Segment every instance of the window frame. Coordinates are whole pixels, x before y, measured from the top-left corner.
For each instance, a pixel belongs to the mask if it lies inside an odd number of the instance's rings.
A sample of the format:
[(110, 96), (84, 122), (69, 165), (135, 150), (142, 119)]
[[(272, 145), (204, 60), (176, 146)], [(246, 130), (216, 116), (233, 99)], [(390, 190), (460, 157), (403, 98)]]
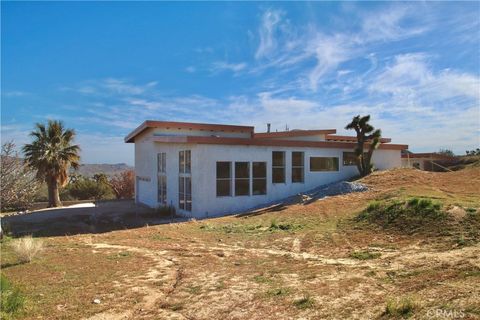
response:
[[(339, 158), (337, 157), (324, 157), (320, 156), (316, 157), (311, 155), (309, 163), (310, 167), (310, 172), (339, 172)], [(336, 170), (322, 169), (313, 169), (312, 162), (313, 159), (334, 159), (334, 163), (336, 163)]]
[[(305, 152), (301, 151), (292, 151), (292, 160), (291, 167), (292, 165), (291, 171), (292, 169), (291, 176), (291, 182), (294, 183), (301, 183), (301, 184), (305, 183)], [(294, 181), (294, 173), (293, 173), (295, 169), (301, 169), (302, 174), (301, 175), (301, 181)], [(298, 153), (301, 154), (301, 165), (295, 165), (294, 162), (294, 153)]]
[[(252, 161), (251, 168), (252, 166), (252, 175), (251, 173), (252, 178), (252, 182), (251, 195), (253, 196), (262, 195), (266, 195), (268, 190), (267, 175), (267, 162), (265, 161)], [(255, 176), (255, 171), (257, 170), (254, 170), (255, 164), (263, 164), (264, 168), (264, 176), (258, 177)], [(264, 181), (265, 186), (264, 191), (265, 189), (264, 193), (255, 193), (255, 184), (261, 181)]]
[(167, 205), (167, 183), (166, 160), (166, 152), (162, 152), (157, 154), (157, 203), (159, 203), (165, 206)]
[(191, 212), (193, 203), (192, 200), (192, 187), (191, 164), (191, 150), (179, 150), (179, 171), (178, 204), (180, 210), (188, 211)]
[[(237, 196), (251, 196), (251, 187), (250, 183), (251, 177), (251, 162), (247, 161), (235, 161), (234, 164), (234, 195)], [(237, 164), (247, 164), (247, 171), (246, 171), (248, 176), (239, 178), (237, 176)], [(238, 194), (237, 182), (241, 182), (241, 181), (245, 182), (246, 180), (248, 183), (248, 190), (247, 194)]]
[[(233, 181), (233, 170), (232, 162), (230, 161), (217, 161), (216, 164), (216, 197), (232, 197), (233, 193), (232, 181)], [(227, 178), (219, 178), (218, 175), (218, 164), (220, 163), (228, 163), (229, 167), (229, 177)], [(218, 184), (219, 181), (228, 181), (229, 190), (228, 195), (219, 195), (219, 191)]]
[[(286, 184), (286, 152), (284, 151), (272, 151), (272, 184)], [(274, 159), (274, 154), (277, 153), (281, 153), (282, 155), (283, 165), (276, 165), (274, 164), (275, 160)], [(281, 169), (283, 172), (283, 181), (275, 181), (276, 176), (275, 173), (276, 170), (274, 169)]]

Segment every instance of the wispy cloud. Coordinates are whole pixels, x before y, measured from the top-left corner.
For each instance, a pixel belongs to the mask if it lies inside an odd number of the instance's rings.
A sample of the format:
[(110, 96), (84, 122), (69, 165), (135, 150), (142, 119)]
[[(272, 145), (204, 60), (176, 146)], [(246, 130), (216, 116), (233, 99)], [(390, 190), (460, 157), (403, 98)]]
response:
[(15, 90), (13, 91), (6, 91), (2, 92), (2, 96), (7, 97), (22, 97), (27, 95), (30, 93), (23, 91)]
[(244, 62), (236, 63), (230, 63), (223, 61), (217, 61), (212, 64), (212, 69), (211, 67), (212, 72), (216, 72), (229, 71), (234, 72), (232, 73), (237, 74), (241, 71), (244, 70), (247, 66), (248, 65)]
[(255, 54), (255, 58), (259, 59), (270, 55), (277, 45), (277, 41), (275, 35), (277, 28), (282, 18), (283, 12), (279, 10), (270, 10), (265, 11), (262, 16), (261, 24), (259, 30), (259, 45)]

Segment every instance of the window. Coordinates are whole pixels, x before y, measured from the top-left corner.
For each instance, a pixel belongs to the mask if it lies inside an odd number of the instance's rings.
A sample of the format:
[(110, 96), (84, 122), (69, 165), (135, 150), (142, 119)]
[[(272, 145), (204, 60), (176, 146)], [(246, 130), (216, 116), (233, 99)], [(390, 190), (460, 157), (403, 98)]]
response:
[(303, 183), (304, 181), (304, 152), (292, 152), (292, 183)]
[(272, 182), (275, 183), (285, 183), (285, 152), (281, 151), (273, 151), (272, 154)]
[(191, 180), (191, 150), (179, 151), (179, 208), (187, 211), (191, 211), (192, 209)]
[(339, 169), (339, 159), (336, 157), (310, 157), (310, 171), (338, 171)]
[(235, 162), (235, 195), (238, 196), (250, 195), (250, 173), (249, 162)]
[(255, 195), (265, 195), (267, 192), (267, 188), (266, 167), (266, 162), (253, 162), (252, 165), (253, 178), (252, 189), (252, 194)]
[(216, 190), (217, 197), (224, 196), (231, 196), (231, 187), (232, 177), (231, 162), (216, 162), (216, 186), (217, 186)]
[(157, 200), (159, 204), (166, 205), (167, 203), (167, 190), (166, 161), (166, 153), (158, 153), (157, 156), (157, 184), (158, 182), (157, 191)]
[(185, 150), (187, 151), (180, 151), (179, 154), (179, 172), (181, 173), (190, 174), (191, 172), (191, 151), (189, 150)]

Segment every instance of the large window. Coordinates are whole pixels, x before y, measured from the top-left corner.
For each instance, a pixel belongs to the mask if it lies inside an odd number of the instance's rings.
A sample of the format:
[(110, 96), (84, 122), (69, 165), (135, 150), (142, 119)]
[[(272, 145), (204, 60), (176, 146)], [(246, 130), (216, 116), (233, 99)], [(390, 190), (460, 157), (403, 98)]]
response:
[(231, 196), (232, 177), (231, 162), (216, 162), (216, 193), (218, 197), (223, 196)]
[(157, 201), (162, 205), (166, 205), (167, 203), (167, 187), (166, 164), (166, 153), (158, 153), (157, 156), (157, 185), (158, 183), (157, 192)]
[(252, 165), (253, 180), (252, 181), (252, 194), (255, 195), (265, 195), (267, 192), (267, 188), (266, 167), (266, 162), (253, 162)]
[(304, 152), (292, 152), (292, 183), (303, 183), (304, 181)]
[(235, 195), (237, 196), (241, 196), (250, 195), (250, 173), (249, 162), (235, 162)]
[(281, 151), (273, 151), (272, 154), (272, 182), (275, 183), (285, 183), (285, 152)]
[(310, 157), (310, 171), (338, 171), (339, 169), (339, 159), (336, 157)]
[(191, 211), (192, 209), (191, 180), (191, 150), (179, 151), (179, 208), (187, 211)]

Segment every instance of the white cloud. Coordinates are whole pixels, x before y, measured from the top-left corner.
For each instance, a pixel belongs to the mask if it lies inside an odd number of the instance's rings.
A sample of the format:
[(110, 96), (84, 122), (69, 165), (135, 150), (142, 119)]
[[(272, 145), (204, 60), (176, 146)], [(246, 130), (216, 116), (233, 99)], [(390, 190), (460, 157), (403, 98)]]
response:
[[(411, 7), (406, 5), (396, 5), (383, 11), (371, 12), (365, 15), (364, 15), (362, 23), (362, 32), (356, 36), (356, 41), (363, 43), (377, 41), (392, 41), (402, 39), (421, 34), (428, 30), (429, 28), (425, 23), (426, 17), (425, 13), (420, 6)], [(421, 17), (422, 25), (412, 26), (412, 19), (408, 19), (412, 17), (412, 16)], [(404, 26), (406, 19), (410, 22), (410, 26)]]
[(243, 70), (248, 66), (245, 62), (237, 63), (230, 63), (223, 61), (217, 61), (212, 64), (212, 69), (211, 67), (212, 72), (215, 72), (230, 71), (236, 74)]
[(416, 100), (430, 104), (439, 103), (448, 99), (477, 100), (477, 104), (480, 97), (480, 77), (465, 73), (461, 73), (450, 70), (444, 70), (435, 73), (429, 65), (428, 55), (421, 53), (414, 54), (404, 54), (396, 56), (393, 63), (373, 79), (369, 89), (372, 92), (376, 92), (390, 94), (397, 98), (401, 98), (404, 100)]
[(260, 37), (259, 45), (255, 54), (255, 58), (258, 59), (269, 56), (273, 50), (277, 47), (277, 41), (275, 38), (275, 33), (280, 22), (283, 14), (283, 12), (279, 10), (266, 10), (263, 14), (261, 24), (259, 30), (259, 39)]

